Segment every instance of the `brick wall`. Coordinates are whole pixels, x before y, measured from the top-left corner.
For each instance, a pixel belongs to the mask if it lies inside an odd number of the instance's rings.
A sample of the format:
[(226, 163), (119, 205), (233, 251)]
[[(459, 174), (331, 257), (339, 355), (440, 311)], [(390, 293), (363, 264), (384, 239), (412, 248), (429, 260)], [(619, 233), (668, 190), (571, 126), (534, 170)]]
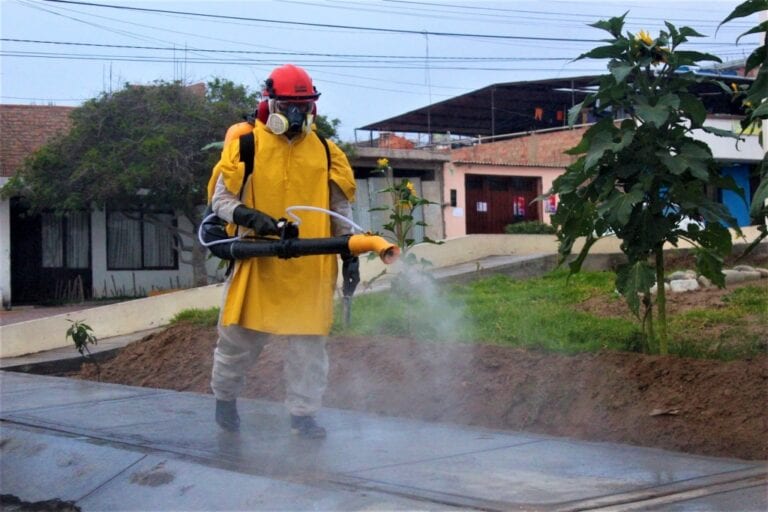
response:
[(452, 150), (451, 155), (452, 161), (477, 162), (511, 165), (554, 166), (564, 167), (575, 161), (575, 157), (563, 153), (563, 151), (576, 145), (581, 139), (586, 128), (577, 128), (541, 133), (534, 133), (512, 139), (486, 143)]
[(68, 131), (71, 126), (70, 114), (75, 107), (23, 105), (0, 105), (0, 177), (9, 177), (14, 175), (26, 157), (49, 141), (54, 136)]

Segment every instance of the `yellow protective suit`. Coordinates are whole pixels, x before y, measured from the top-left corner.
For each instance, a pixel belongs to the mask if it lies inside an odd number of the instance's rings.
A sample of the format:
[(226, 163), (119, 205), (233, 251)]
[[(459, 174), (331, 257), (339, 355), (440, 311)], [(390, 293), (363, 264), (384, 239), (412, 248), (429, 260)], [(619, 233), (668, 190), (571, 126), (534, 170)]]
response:
[[(228, 145), (233, 140), (254, 130), (254, 125), (244, 121), (239, 123), (234, 124), (229, 127), (225, 135), (224, 146)], [(213, 171), (207, 187), (207, 203), (211, 202), (214, 190), (220, 174), (218, 170), (220, 166), (216, 166)], [(232, 235), (233, 231), (228, 234)]]
[[(280, 259), (276, 257), (253, 258), (237, 262), (228, 290), (220, 321), (221, 326), (236, 324), (252, 330), (283, 335), (328, 335), (332, 323), (333, 295), (337, 277), (337, 257), (333, 255), (315, 255), (289, 259)], [(241, 198), (246, 206), (260, 210), (275, 218), (286, 217), (286, 208), (293, 206), (311, 206), (329, 209), (329, 181), (334, 181), (350, 202), (354, 200), (355, 184), (353, 172), (345, 155), (332, 141), (328, 141), (332, 164), (329, 171), (324, 146), (315, 133), (304, 134), (293, 139), (270, 133), (258, 120), (254, 129), (256, 146), (254, 170)], [(245, 166), (239, 161), (239, 139), (235, 138), (224, 147), (221, 158), (213, 173), (220, 173), (229, 192), (239, 194)], [(322, 212), (295, 212), (302, 219), (299, 229), (301, 238), (319, 238), (332, 236), (330, 217)]]

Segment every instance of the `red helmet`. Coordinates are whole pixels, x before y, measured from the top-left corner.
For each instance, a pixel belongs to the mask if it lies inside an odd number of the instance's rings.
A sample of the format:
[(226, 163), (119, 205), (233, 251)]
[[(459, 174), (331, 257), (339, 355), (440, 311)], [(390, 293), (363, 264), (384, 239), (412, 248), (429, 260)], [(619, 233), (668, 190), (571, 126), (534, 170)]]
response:
[(302, 68), (291, 64), (286, 64), (273, 70), (269, 77), (265, 82), (265, 88), (264, 95), (272, 99), (298, 101), (312, 101), (317, 100), (320, 94), (314, 86), (311, 78), (307, 72)]

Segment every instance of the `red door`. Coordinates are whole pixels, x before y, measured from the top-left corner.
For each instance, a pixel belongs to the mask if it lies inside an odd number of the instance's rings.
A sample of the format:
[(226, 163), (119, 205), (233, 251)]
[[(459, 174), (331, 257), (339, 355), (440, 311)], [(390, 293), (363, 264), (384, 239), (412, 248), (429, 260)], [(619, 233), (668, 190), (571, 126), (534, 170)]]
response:
[(540, 194), (541, 182), (540, 178), (506, 176), (469, 175), (465, 176), (466, 203), (466, 234), (502, 234), (506, 225), (523, 221), (541, 221), (541, 205), (533, 200)]

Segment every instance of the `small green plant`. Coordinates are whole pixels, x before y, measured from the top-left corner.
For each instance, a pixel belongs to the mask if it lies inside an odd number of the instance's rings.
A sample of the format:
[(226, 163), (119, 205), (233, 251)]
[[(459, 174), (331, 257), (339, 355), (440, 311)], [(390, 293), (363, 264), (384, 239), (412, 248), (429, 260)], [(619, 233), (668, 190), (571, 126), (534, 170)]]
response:
[(543, 223), (539, 221), (524, 221), (506, 225), (504, 229), (506, 234), (556, 234), (556, 229), (552, 225)]
[(66, 333), (66, 338), (71, 339), (78, 351), (85, 361), (94, 363), (97, 371), (97, 377), (100, 381), (100, 367), (98, 362), (93, 356), (88, 347), (89, 344), (97, 345), (97, 339), (93, 332), (92, 328), (87, 324), (82, 321), (76, 321), (68, 320), (71, 324)]

